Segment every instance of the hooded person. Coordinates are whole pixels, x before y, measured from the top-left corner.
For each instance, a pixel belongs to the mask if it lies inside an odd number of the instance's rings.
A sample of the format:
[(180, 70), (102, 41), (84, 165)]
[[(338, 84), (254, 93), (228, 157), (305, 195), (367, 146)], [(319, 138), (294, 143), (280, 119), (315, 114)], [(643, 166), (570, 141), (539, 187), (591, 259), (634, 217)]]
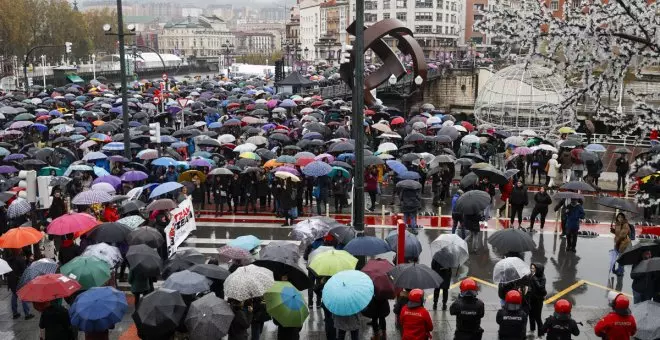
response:
[(497, 311), (496, 321), (499, 326), (498, 335), (498, 339), (503, 340), (518, 340), (526, 338), (526, 328), (528, 315), (522, 307), (522, 303), (523, 297), (521, 292), (517, 290), (512, 290), (506, 293), (504, 307)]
[(613, 310), (599, 321), (594, 328), (595, 335), (606, 339), (627, 340), (637, 333), (636, 322), (629, 308), (629, 300), (625, 295), (611, 291), (608, 295), (609, 304)]
[(550, 159), (547, 163), (545, 168), (546, 176), (546, 181), (545, 186), (550, 188), (555, 186), (555, 180), (561, 168), (561, 166), (558, 161), (558, 154), (553, 154)]
[(578, 336), (580, 332), (576, 322), (572, 319), (571, 314), (572, 306), (570, 302), (564, 299), (559, 299), (554, 306), (554, 313), (546, 318), (542, 328), (539, 329), (539, 338), (547, 334), (546, 340), (571, 340), (571, 335)]
[(429, 313), (423, 306), (424, 298), (424, 292), (420, 289), (412, 289), (408, 295), (408, 303), (402, 307), (399, 318), (402, 329), (402, 339), (411, 340), (424, 340), (431, 339), (431, 333), (433, 330), (433, 323)]
[(542, 322), (541, 314), (545, 297), (547, 295), (546, 284), (546, 279), (544, 275), (544, 268), (541, 264), (535, 263), (530, 266), (531, 274), (529, 280), (529, 288), (526, 295), (526, 299), (529, 304), (529, 317), (530, 331), (534, 332), (538, 328), (538, 335), (541, 336)]

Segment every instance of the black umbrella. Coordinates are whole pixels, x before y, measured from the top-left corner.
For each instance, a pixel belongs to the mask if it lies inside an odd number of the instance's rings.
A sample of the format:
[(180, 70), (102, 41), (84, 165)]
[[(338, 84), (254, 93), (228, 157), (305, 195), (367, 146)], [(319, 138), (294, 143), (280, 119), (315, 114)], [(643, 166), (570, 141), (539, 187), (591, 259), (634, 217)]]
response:
[(153, 339), (164, 339), (174, 332), (182, 320), (187, 308), (182, 297), (178, 291), (163, 288), (159, 288), (153, 292), (144, 296), (133, 316), (138, 332), (142, 338)]
[(127, 214), (133, 212), (138, 211), (146, 206), (147, 205), (143, 202), (138, 200), (131, 200), (126, 202), (121, 205), (120, 210), (122, 214)]
[(332, 235), (336, 239), (339, 244), (344, 244), (345, 246), (349, 242), (356, 237), (356, 233), (354, 229), (350, 227), (346, 226), (336, 226), (328, 231), (328, 234)]
[(384, 160), (376, 156), (371, 155), (369, 156), (365, 156), (364, 159), (364, 166), (378, 165), (382, 165), (385, 164)]
[(654, 242), (644, 243), (639, 243), (632, 247), (630, 247), (625, 251), (618, 257), (617, 262), (621, 265), (634, 265), (642, 261), (642, 256), (645, 251), (650, 251), (652, 257), (660, 257), (660, 240), (655, 240)]
[(185, 249), (187, 250), (178, 251), (168, 259), (162, 271), (162, 276), (165, 280), (173, 273), (185, 270), (197, 264), (203, 264), (205, 261), (205, 257), (198, 251), (194, 249)]
[(473, 215), (482, 213), (487, 206), (491, 204), (491, 198), (489, 194), (484, 191), (480, 190), (472, 190), (467, 192), (460, 196), (456, 203), (455, 208), (455, 212), (467, 215)]
[(274, 242), (262, 248), (259, 254), (259, 259), (252, 264), (271, 270), (276, 278), (285, 278), (299, 290), (303, 290), (311, 288), (312, 284), (308, 277), (297, 265), (299, 257), (297, 246), (291, 247), (292, 243), (288, 242)]
[(422, 186), (420, 182), (415, 180), (401, 180), (403, 181), (399, 181), (396, 185), (397, 188), (405, 189), (418, 190), (422, 188)]
[(225, 280), (229, 276), (230, 272), (226, 269), (217, 265), (213, 264), (196, 264), (188, 269), (191, 271), (198, 273), (210, 279), (219, 280)]
[(595, 189), (588, 184), (584, 182), (580, 181), (571, 181), (564, 184), (559, 189), (570, 190), (591, 191), (595, 191)]
[(479, 169), (479, 168), (471, 170), (481, 178), (488, 178), (492, 182), (496, 184), (500, 184), (502, 185), (507, 184), (508, 180), (504, 173), (498, 170), (493, 167), (489, 166), (489, 167)]
[(424, 135), (421, 134), (416, 132), (415, 132), (408, 134), (404, 139), (405, 142), (414, 142), (423, 141), (425, 140)]
[(329, 149), (328, 152), (338, 153), (349, 152), (353, 152), (355, 148), (354, 144), (351, 143), (347, 141), (343, 141), (332, 144)]
[(507, 229), (499, 230), (494, 233), (488, 238), (488, 242), (503, 253), (507, 253), (512, 252), (519, 253), (535, 250), (535, 243), (529, 234), (519, 229), (511, 228)]
[(104, 242), (109, 244), (114, 243), (120, 242), (124, 242), (126, 238), (131, 231), (129, 227), (123, 224), (115, 222), (106, 222), (108, 223), (103, 223), (95, 227), (88, 233), (88, 237), (89, 237), (98, 243), (99, 242)]
[(145, 227), (140, 227), (130, 232), (126, 238), (127, 243), (130, 245), (136, 245), (145, 244), (153, 248), (157, 248), (165, 244), (165, 239), (157, 229), (150, 227), (143, 226)]
[(420, 156), (414, 153), (407, 153), (402, 156), (401, 159), (402, 162), (411, 162), (415, 160), (420, 159)]
[(552, 196), (553, 200), (568, 199), (575, 199), (584, 200), (584, 196), (581, 194), (576, 193), (566, 191), (568, 192), (559, 192)]
[(148, 277), (158, 277), (161, 271), (162, 264), (162, 260), (156, 249), (150, 247), (146, 245), (143, 244), (137, 245), (130, 246), (126, 254), (126, 258), (128, 262), (130, 269), (140, 273)]
[(639, 210), (637, 206), (634, 202), (620, 198), (616, 197), (598, 197), (597, 204), (616, 209), (635, 213)]
[(660, 257), (656, 257), (654, 258), (650, 258), (642, 261), (637, 264), (634, 269), (633, 269), (631, 274), (645, 274), (649, 273), (660, 272)]
[(476, 185), (479, 181), (478, 177), (475, 173), (471, 172), (470, 172), (461, 179), (460, 183), (460, 187), (464, 189), (469, 188)]
[(395, 286), (400, 288), (409, 289), (416, 289), (414, 288), (425, 289), (438, 288), (442, 284), (443, 280), (438, 274), (429, 267), (423, 264), (411, 263), (413, 264), (400, 264), (390, 271), (389, 274), (392, 278)]
[(630, 154), (631, 152), (630, 150), (624, 147), (619, 147), (614, 150), (614, 153), (623, 154)]
[(479, 162), (485, 162), (485, 160), (481, 155), (473, 153), (467, 153), (462, 156), (462, 157), (469, 158), (475, 160)]

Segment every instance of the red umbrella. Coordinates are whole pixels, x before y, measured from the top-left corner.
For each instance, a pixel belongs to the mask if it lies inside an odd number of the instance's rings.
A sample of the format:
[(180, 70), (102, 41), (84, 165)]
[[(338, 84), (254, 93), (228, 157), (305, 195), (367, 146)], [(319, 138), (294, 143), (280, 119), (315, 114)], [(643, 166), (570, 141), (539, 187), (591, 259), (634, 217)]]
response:
[(459, 123), (469, 131), (467, 132), (472, 132), (474, 130), (474, 126), (470, 123), (466, 121), (461, 121), (461, 123)]
[(90, 215), (85, 213), (70, 213), (61, 216), (53, 220), (47, 227), (47, 233), (53, 235), (64, 235), (78, 232), (87, 231), (99, 224), (99, 223), (96, 219)]
[(255, 109), (256, 107), (256, 105), (254, 104), (248, 104), (245, 109), (249, 111), (251, 111)]
[(368, 109), (364, 111), (364, 115), (369, 116), (375, 115), (376, 112), (373, 110)]
[(0, 237), (0, 248), (9, 248), (16, 249), (20, 248), (37, 243), (42, 239), (42, 233), (39, 231), (31, 227), (16, 227), (18, 228), (13, 228), (8, 231)]
[(382, 259), (371, 259), (366, 264), (361, 271), (368, 275), (372, 280), (374, 284), (374, 289), (375, 297), (379, 299), (393, 299), (396, 295), (395, 290), (396, 290), (392, 280), (388, 273), (390, 271), (395, 267), (388, 260)]
[(310, 163), (314, 161), (314, 159), (312, 158), (299, 158), (296, 162), (295, 166), (301, 166), (301, 167), (305, 166)]
[(238, 103), (231, 103), (227, 105), (227, 109), (232, 109), (240, 107), (240, 104)]
[(584, 153), (584, 149), (578, 148), (571, 150), (571, 156), (574, 162), (578, 164), (582, 164), (582, 161), (580, 155), (583, 151)]
[(396, 117), (392, 119), (391, 124), (394, 125), (399, 124), (403, 124), (405, 121), (403, 117)]
[(316, 101), (312, 103), (311, 106), (312, 107), (318, 107), (324, 104), (322, 101)]
[(20, 299), (27, 302), (45, 302), (54, 300), (60, 298), (65, 298), (70, 296), (81, 288), (81, 285), (75, 280), (61, 274), (45, 274), (37, 277), (24, 286), (17, 292)]

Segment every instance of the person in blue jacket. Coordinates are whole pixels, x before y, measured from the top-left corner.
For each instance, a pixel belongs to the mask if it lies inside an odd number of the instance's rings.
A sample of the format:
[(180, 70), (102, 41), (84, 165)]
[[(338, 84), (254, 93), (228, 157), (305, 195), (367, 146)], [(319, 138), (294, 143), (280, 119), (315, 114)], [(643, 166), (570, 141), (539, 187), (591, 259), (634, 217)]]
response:
[[(463, 193), (463, 191), (459, 189), (456, 192), (453, 196), (451, 200), (452, 223), (452, 234), (455, 234), (458, 226), (461, 221), (462, 215), (463, 214), (457, 213), (455, 212), (455, 208), (457, 200), (458, 200)], [(461, 237), (465, 238), (465, 234)]]
[(580, 226), (580, 220), (585, 218), (585, 214), (584, 209), (577, 199), (572, 199), (569, 205), (566, 209), (567, 210), (566, 215), (565, 229), (567, 241), (566, 251), (576, 252), (576, 246), (579, 228)]

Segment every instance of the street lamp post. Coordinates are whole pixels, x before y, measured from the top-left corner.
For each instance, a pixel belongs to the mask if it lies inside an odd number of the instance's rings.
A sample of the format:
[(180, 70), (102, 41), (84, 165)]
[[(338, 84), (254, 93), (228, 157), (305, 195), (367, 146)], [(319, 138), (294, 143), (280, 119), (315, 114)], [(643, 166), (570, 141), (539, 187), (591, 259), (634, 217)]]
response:
[(223, 52), (224, 56), (225, 65), (227, 66), (227, 77), (229, 77), (230, 72), (229, 68), (230, 64), (230, 55), (233, 51), (235, 45), (231, 44), (227, 38), (226, 43), (221, 45), (221, 51)]
[(95, 64), (96, 56), (97, 55), (93, 54), (91, 56), (93, 71), (93, 79), (96, 79), (96, 75)]
[(42, 65), (42, 70), (43, 84), (44, 90), (46, 87), (46, 56), (44, 55), (42, 55), (40, 56)]
[(122, 0), (117, 0), (117, 10), (118, 24), (117, 33), (111, 33), (112, 27), (110, 24), (104, 24), (103, 29), (106, 35), (115, 35), (118, 37), (120, 64), (121, 94), (122, 104), (122, 111), (124, 139), (124, 151), (126, 158), (131, 159), (130, 139), (129, 128), (128, 101), (126, 71), (125, 38), (126, 35), (134, 35), (135, 26), (131, 24), (127, 27), (130, 33), (125, 33), (124, 30), (122, 8)]
[[(353, 217), (353, 227), (357, 231), (359, 236), (362, 236), (364, 231), (364, 213), (365, 211), (364, 192), (364, 103), (364, 5), (365, 1), (356, 1), (355, 6), (355, 38), (353, 46), (353, 60), (355, 67), (354, 72), (352, 102), (352, 124), (351, 128), (355, 139), (355, 146), (354, 151), (356, 162), (354, 174)], [(362, 256), (359, 260), (363, 263), (364, 259)]]
[[(418, 74), (414, 79), (415, 89), (411, 91), (410, 87), (406, 86), (407, 92), (400, 92), (394, 89), (389, 89), (403, 99), (403, 111), (404, 115), (407, 115), (407, 103), (408, 99), (415, 95), (419, 91), (418, 87), (423, 83), (423, 78)], [(396, 76), (393, 74), (388, 78), (388, 83), (392, 86), (396, 84), (398, 80)]]

